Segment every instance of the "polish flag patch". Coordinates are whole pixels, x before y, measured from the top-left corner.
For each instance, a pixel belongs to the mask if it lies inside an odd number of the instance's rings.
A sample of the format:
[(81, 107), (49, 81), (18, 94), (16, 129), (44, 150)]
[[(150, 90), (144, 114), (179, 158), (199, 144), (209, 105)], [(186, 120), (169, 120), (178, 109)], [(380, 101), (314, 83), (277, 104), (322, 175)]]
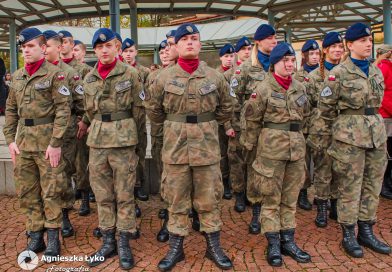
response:
[(60, 76), (59, 74), (57, 78), (59, 79), (57, 80), (64, 80), (65, 78), (66, 77), (62, 74)]
[(304, 77), (304, 81), (309, 82), (310, 79), (308, 77)]
[(235, 74), (240, 74), (241, 72), (241, 70), (237, 69), (235, 72)]
[(331, 81), (335, 81), (336, 79), (337, 78), (333, 75), (329, 75), (328, 80)]
[(254, 99), (258, 96), (257, 95), (255, 92), (251, 94), (251, 98)]

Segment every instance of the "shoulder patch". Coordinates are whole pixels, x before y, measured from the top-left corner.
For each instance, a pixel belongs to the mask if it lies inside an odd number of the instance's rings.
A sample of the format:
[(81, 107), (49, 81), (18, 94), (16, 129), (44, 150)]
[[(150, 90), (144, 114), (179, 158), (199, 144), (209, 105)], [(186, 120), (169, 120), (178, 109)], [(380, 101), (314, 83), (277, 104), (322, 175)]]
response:
[(229, 91), (230, 96), (231, 96), (235, 98), (236, 96), (235, 92), (230, 86), (230, 93)]
[(328, 86), (324, 88), (321, 93), (321, 97), (327, 97), (332, 95), (332, 91), (330, 87)]
[(144, 88), (140, 91), (139, 96), (139, 98), (144, 101), (146, 97), (144, 90)]
[(82, 86), (81, 85), (77, 85), (77, 88), (76, 86), (75, 90), (78, 94), (83, 95), (84, 94), (84, 90)]
[(62, 85), (58, 90), (59, 93), (63, 95), (68, 96), (70, 95), (70, 91), (69, 90), (66, 86)]
[(239, 84), (237, 79), (235, 78), (234, 77), (231, 81), (230, 87), (237, 87)]
[(335, 81), (336, 79), (337, 78), (333, 75), (329, 75), (328, 80), (331, 81)]
[(246, 108), (245, 115), (247, 117), (248, 117), (254, 114), (253, 106), (249, 104), (248, 104)]

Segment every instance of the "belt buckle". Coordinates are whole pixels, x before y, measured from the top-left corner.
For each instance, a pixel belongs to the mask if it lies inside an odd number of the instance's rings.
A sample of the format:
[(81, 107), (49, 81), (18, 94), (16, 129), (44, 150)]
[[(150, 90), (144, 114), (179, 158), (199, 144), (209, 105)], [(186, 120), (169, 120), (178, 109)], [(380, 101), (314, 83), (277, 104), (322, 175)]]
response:
[(290, 131), (299, 131), (300, 129), (300, 124), (298, 123), (290, 123)]
[(25, 119), (24, 122), (25, 120), (24, 125), (27, 126), (34, 126), (34, 120), (32, 119)]
[(373, 108), (365, 108), (365, 115), (374, 115), (375, 113), (375, 109)]
[(186, 118), (186, 123), (198, 123), (197, 120), (197, 116), (195, 115), (187, 115)]
[(111, 114), (102, 114), (102, 119), (101, 117), (102, 121), (103, 122), (111, 122), (112, 121), (111, 118)]

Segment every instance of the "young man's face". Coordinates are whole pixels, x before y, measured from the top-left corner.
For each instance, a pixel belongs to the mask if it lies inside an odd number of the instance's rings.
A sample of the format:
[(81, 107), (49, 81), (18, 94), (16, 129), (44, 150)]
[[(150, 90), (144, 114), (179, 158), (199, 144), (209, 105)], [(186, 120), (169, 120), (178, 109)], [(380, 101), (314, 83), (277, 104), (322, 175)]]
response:
[(171, 61), (176, 61), (178, 58), (178, 53), (177, 49), (175, 45), (175, 38), (173, 37), (169, 37), (167, 40), (168, 45), (165, 49), (166, 53), (168, 56), (168, 60)]
[(44, 44), (40, 45), (38, 39), (34, 39), (21, 45), (22, 54), (24, 59), (25, 64), (26, 63), (33, 63), (38, 61), (43, 58), (44, 54), (46, 50), (46, 45)]
[(244, 46), (236, 53), (238, 57), (238, 59), (242, 62), (243, 62), (250, 57), (251, 52), (252, 48), (252, 45), (248, 45), (250, 46)]
[(103, 65), (104, 64), (108, 64), (112, 63), (117, 55), (117, 48), (115, 42), (115, 40), (112, 40), (105, 43), (100, 43), (95, 46), (94, 50), (97, 57)]
[(123, 53), (122, 51), (122, 56), (126, 61), (129, 64), (133, 64), (135, 61), (138, 51), (135, 46), (131, 46), (131, 47), (124, 49)]
[(86, 53), (82, 48), (81, 45), (75, 45), (73, 48), (73, 55), (77, 61), (83, 61)]
[(194, 34), (186, 35), (181, 38), (177, 43), (176, 46), (179, 56), (180, 57), (186, 59), (194, 59), (198, 58), (201, 48), (200, 35), (197, 33)]
[(230, 53), (232, 54), (226, 54), (221, 57), (220, 58), (222, 66), (227, 67), (232, 67), (234, 62), (234, 53)]
[(59, 60), (59, 56), (61, 49), (61, 43), (53, 39), (48, 39), (46, 45), (47, 45), (45, 53), (45, 59), (52, 63)]
[(61, 54), (64, 56), (70, 55), (72, 52), (74, 46), (74, 42), (72, 38), (63, 38), (62, 41)]

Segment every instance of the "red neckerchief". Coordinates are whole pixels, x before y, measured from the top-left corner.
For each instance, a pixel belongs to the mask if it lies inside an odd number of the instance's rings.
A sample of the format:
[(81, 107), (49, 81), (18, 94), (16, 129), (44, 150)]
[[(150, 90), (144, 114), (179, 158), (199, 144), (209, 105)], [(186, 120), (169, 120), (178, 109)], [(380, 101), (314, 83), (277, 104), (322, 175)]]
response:
[(280, 76), (275, 73), (273, 73), (273, 75), (276, 80), (279, 84), (280, 85), (286, 90), (288, 90), (292, 82), (292, 77), (290, 76), (286, 79)]
[(132, 64), (130, 64), (134, 67), (136, 67), (136, 63), (137, 65), (136, 61)]
[(72, 56), (71, 58), (66, 58), (61, 60), (66, 63), (67, 64), (68, 64), (74, 59)]
[(29, 75), (32, 76), (41, 66), (45, 60), (45, 58), (42, 58), (42, 59), (36, 62), (32, 63), (27, 63), (25, 64), (25, 68)]
[(113, 68), (115, 67), (117, 60), (117, 58), (115, 58), (115, 59), (112, 63), (108, 64), (102, 64), (99, 60), (98, 63), (97, 68), (98, 72), (102, 78), (103, 79), (105, 80), (108, 75)]
[(124, 62), (124, 58), (120, 55), (119, 54), (118, 59), (122, 62)]
[(52, 64), (57, 66), (59, 62), (59, 60), (55, 61), (50, 63), (52, 63)]
[(225, 71), (229, 70), (231, 67), (228, 67), (221, 65), (222, 69)]
[(199, 65), (199, 59), (187, 59), (179, 58), (177, 62), (182, 69), (190, 74), (191, 74), (195, 71), (196, 71)]
[(242, 62), (240, 61), (235, 62), (237, 63), (237, 66), (240, 66)]

